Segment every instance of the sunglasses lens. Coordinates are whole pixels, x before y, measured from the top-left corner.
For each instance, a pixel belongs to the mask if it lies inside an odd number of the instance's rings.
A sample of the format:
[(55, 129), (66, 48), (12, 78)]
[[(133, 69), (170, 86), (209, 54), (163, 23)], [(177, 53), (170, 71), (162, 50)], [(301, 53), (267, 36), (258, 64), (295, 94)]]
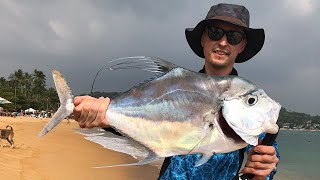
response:
[(220, 40), (224, 35), (225, 34), (226, 34), (228, 43), (232, 45), (238, 45), (245, 37), (245, 35), (239, 32), (235, 31), (230, 31), (226, 32), (220, 28), (218, 28), (214, 26), (207, 26), (208, 34), (208, 36), (211, 40), (216, 41)]
[(227, 33), (227, 38), (228, 42), (232, 45), (236, 45), (240, 43), (242, 40), (244, 35), (242, 33), (234, 31), (231, 31)]
[(211, 40), (216, 41), (220, 40), (224, 35), (224, 33), (222, 29), (214, 27), (215, 26), (209, 26), (208, 29), (208, 36)]

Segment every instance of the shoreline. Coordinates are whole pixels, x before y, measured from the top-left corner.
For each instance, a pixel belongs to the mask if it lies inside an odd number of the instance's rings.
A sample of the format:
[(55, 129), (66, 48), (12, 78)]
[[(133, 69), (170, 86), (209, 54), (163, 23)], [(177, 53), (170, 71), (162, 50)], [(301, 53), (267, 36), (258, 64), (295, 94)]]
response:
[(300, 129), (292, 129), (280, 128), (280, 130), (291, 131), (297, 131), (310, 132), (320, 132), (320, 130), (314, 130)]

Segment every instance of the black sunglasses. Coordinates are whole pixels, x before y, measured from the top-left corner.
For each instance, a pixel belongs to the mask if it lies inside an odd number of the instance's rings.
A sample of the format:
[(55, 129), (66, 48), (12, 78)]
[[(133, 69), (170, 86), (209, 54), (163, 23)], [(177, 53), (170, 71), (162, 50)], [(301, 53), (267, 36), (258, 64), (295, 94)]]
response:
[(216, 41), (220, 40), (226, 33), (227, 40), (229, 44), (234, 45), (238, 45), (242, 40), (246, 38), (245, 34), (237, 31), (225, 31), (222, 29), (211, 25), (206, 27), (208, 32), (208, 36), (211, 40)]

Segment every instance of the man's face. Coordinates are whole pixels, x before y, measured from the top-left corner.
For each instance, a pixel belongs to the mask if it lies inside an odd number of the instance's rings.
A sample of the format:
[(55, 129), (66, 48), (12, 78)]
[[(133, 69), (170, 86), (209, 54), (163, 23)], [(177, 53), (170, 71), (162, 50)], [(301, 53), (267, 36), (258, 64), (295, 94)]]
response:
[[(233, 67), (236, 57), (237, 59), (238, 54), (242, 52), (246, 44), (246, 40), (242, 40), (239, 44), (235, 45), (231, 45), (227, 40), (227, 38), (225, 34), (221, 39), (216, 41), (212, 40), (208, 37), (208, 30), (204, 30), (201, 41), (203, 48), (206, 64), (208, 64), (215, 67), (216, 68), (220, 69)], [(243, 29), (234, 25), (228, 23), (222, 22), (217, 22), (213, 24), (214, 26), (220, 28), (225, 31), (235, 31), (242, 32), (243, 34)]]

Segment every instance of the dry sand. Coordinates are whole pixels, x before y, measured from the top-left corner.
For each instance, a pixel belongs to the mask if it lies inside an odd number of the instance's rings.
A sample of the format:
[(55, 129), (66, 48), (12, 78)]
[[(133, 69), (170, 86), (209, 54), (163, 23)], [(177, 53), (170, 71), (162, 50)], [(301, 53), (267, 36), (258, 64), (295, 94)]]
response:
[(74, 120), (69, 123), (65, 121), (60, 124), (51, 132), (40, 139), (37, 135), (48, 120), (49, 119), (38, 119), (30, 117), (19, 117), (15, 118), (9, 117), (0, 117), (0, 128), (4, 128), (9, 124), (13, 126), (15, 137), (15, 146), (12, 150), (6, 140), (2, 140), (4, 147), (0, 149), (0, 179), (8, 179), (13, 180), (17, 179), (48, 180), (72, 179), (79, 180), (85, 179), (86, 180), (92, 179), (96, 180), (103, 179), (156, 179), (160, 170), (156, 167), (148, 165), (142, 166), (120, 167), (101, 169), (95, 169), (91, 167), (136, 162), (136, 160), (129, 156), (124, 154), (105, 149), (101, 146), (92, 142), (85, 140), (83, 136), (74, 132), (73, 129), (78, 128), (78, 124)]

